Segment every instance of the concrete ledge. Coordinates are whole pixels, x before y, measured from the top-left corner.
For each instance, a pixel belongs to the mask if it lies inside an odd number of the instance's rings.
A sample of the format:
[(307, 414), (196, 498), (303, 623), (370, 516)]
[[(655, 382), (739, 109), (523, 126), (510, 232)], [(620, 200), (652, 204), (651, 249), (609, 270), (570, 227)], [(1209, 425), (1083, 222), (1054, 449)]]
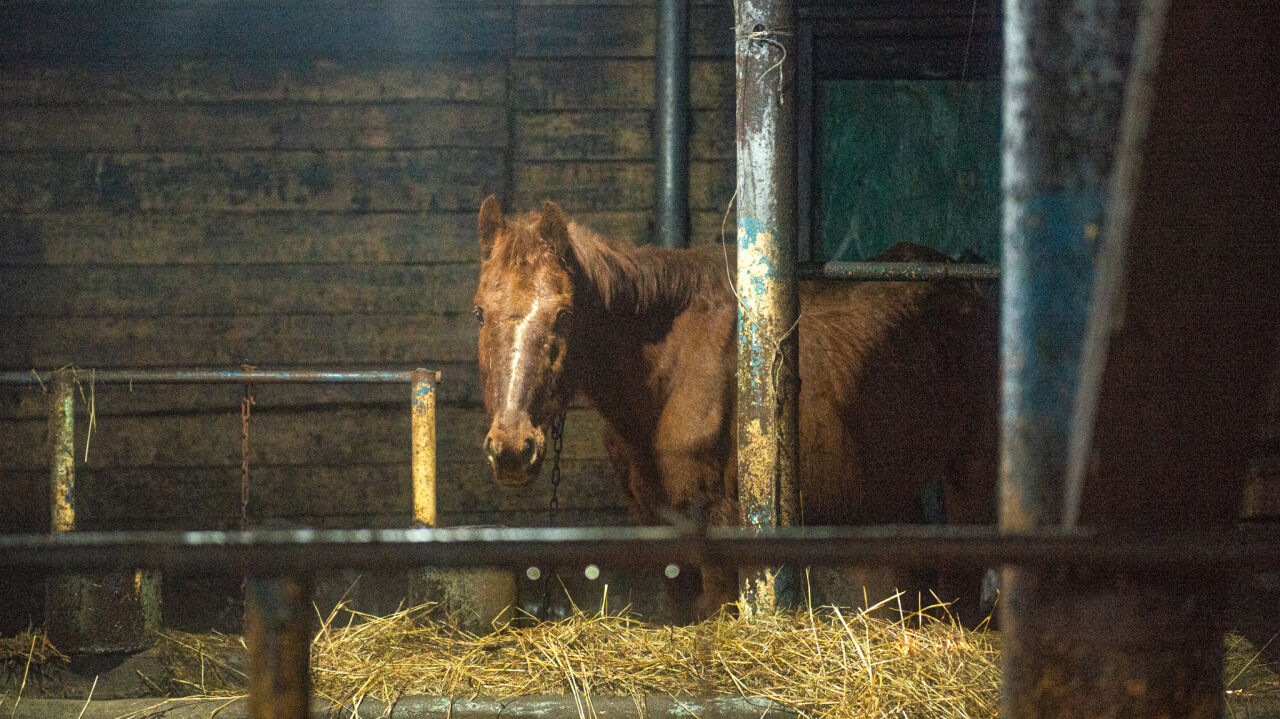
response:
[[(354, 716), (360, 719), (496, 719), (546, 719), (595, 715), (603, 719), (631, 717), (697, 717), (701, 719), (758, 719), (763, 715), (794, 717), (795, 713), (765, 700), (749, 701), (739, 697), (700, 697), (675, 700), (666, 696), (648, 695), (642, 698), (616, 697), (592, 697), (590, 710), (578, 704), (572, 696), (536, 696), (515, 698), (501, 702), (484, 698), (451, 700), (440, 697), (405, 697), (388, 712), (386, 704), (370, 700), (363, 702)], [(89, 701), (58, 699), (25, 699), (20, 701), (15, 712), (11, 700), (0, 701), (0, 715), (17, 719), (64, 719), (81, 716), (85, 719), (114, 719), (125, 716), (135, 719), (207, 719), (212, 715), (222, 719), (248, 719), (248, 707), (245, 699), (128, 699)], [(313, 719), (329, 719), (336, 707), (328, 702), (315, 701), (310, 712)], [(350, 707), (344, 707), (338, 716), (352, 716)]]

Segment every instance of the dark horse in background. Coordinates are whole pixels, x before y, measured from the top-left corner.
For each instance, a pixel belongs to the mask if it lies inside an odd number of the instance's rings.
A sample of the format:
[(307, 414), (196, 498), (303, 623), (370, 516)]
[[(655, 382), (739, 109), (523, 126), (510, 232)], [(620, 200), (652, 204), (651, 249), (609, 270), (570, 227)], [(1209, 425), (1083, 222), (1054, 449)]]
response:
[[(604, 416), (604, 443), (641, 524), (659, 524), (669, 511), (715, 525), (738, 525), (735, 424), (737, 306), (729, 278), (734, 256), (719, 246), (674, 250), (612, 242), (571, 221), (550, 201), (538, 212), (505, 218), (493, 196), (479, 210), (479, 233), (483, 259), (475, 301), (485, 405), (493, 424), (483, 444), (499, 485), (522, 485), (536, 478), (547, 452), (549, 429), (578, 391)], [(995, 302), (969, 282), (941, 282), (803, 283), (801, 288), (800, 351), (800, 484), (803, 522), (809, 525), (922, 523), (921, 493), (941, 481), (947, 522), (969, 524), (995, 521), (997, 339)], [(730, 570), (685, 571), (667, 588), (675, 617), (705, 615), (737, 597), (736, 574)], [(875, 602), (894, 590), (925, 591), (902, 574), (875, 568), (852, 574)], [(980, 581), (976, 573), (955, 587), (934, 582), (941, 599), (975, 603)], [(900, 245), (882, 259), (938, 260), (946, 256), (918, 246)]]

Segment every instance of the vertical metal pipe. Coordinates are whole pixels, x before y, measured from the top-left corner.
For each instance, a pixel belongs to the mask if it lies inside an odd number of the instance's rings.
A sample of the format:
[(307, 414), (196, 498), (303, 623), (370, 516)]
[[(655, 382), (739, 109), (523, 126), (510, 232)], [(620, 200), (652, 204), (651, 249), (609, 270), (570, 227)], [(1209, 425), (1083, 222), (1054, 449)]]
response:
[(1126, 72), (1134, 36), (1136, 0), (1097, 0), (1069, 3), (1052, 0), (1006, 0), (1004, 91), (1002, 338), (1002, 426), (1001, 523), (1014, 530), (1059, 524), (1061, 517), (1069, 419), (1076, 387), (1092, 285), (1094, 256), (1102, 233), (1104, 199), (1117, 140)]
[[(90, 576), (65, 575), (48, 578), (45, 587), (45, 625), (50, 637), (62, 651), (72, 654), (97, 654), (136, 651), (148, 645), (160, 624), (159, 576), (152, 572), (133, 572)], [(77, 508), (74, 448), (74, 401), (75, 377), (71, 369), (53, 373), (50, 387), (48, 409), (48, 446), (50, 462), (50, 527), (53, 534), (77, 530)]]
[(436, 445), (436, 386), (440, 373), (423, 369), (413, 371), (411, 382), (412, 493), (414, 521), (422, 526), (433, 527), (437, 524)]
[[(74, 414), (73, 377), (70, 371), (62, 370), (52, 374), (47, 407), (47, 436), (50, 465), (49, 483), (50, 529), (52, 533), (72, 532), (76, 527), (76, 514), (74, 478)], [(92, 583), (83, 577), (67, 575), (49, 577), (45, 583), (45, 628), (51, 638), (62, 651), (72, 653), (82, 650), (93, 641), (89, 631), (90, 622), (87, 615), (93, 614), (89, 597)]]
[(656, 47), (656, 103), (654, 128), (657, 152), (656, 241), (665, 248), (688, 247), (690, 231), (689, 197), (689, 0), (658, 0)]
[[(1001, 528), (1016, 531), (1059, 525), (1063, 519), (1070, 418), (1078, 381), (1097, 247), (1103, 232), (1105, 197), (1117, 141), (1127, 67), (1133, 41), (1137, 0), (1005, 0), (1004, 34), (1003, 205), (1001, 456), (999, 483)], [(1134, 638), (1159, 628), (1144, 621), (1119, 578), (1006, 567), (1002, 574), (1000, 619), (1003, 632), (1001, 717), (1090, 717), (1101, 707), (1121, 708), (1133, 703), (1117, 676), (1129, 676), (1120, 664), (1142, 662), (1124, 654), (1115, 637)]]
[(301, 577), (253, 577), (246, 582), (245, 633), (249, 665), (249, 716), (253, 719), (306, 719), (309, 715), (310, 691), (310, 661), (309, 654), (311, 638), (309, 603), (310, 597), (308, 582)]
[[(411, 572), (409, 579), (411, 599), (415, 603), (439, 603), (458, 628), (477, 634), (483, 634), (511, 620), (511, 607), (516, 605), (516, 588), (514, 576), (509, 570), (482, 568), (455, 569), (420, 568)], [(440, 379), (440, 372), (417, 368), (411, 376), (412, 494), (414, 523), (420, 526), (438, 527), (436, 429), (436, 389)]]
[[(736, 143), (738, 176), (737, 291), (742, 302), (738, 317), (737, 468), (741, 521), (745, 526), (764, 527), (798, 524), (798, 358), (797, 325), (799, 308), (797, 274), (795, 65), (793, 0), (738, 0), (735, 7), (737, 111)], [(791, 600), (788, 575), (775, 570), (744, 572), (741, 586), (742, 604), (747, 612), (767, 612)]]
[(1157, 62), (1161, 52), (1169, 0), (1145, 0), (1139, 17), (1113, 171), (1111, 176), (1106, 223), (1098, 250), (1086, 332), (1082, 345), (1078, 387), (1075, 393), (1069, 428), (1068, 454), (1065, 469), (1062, 523), (1065, 529), (1073, 528), (1079, 519), (1100, 391), (1114, 323), (1118, 318), (1130, 223), (1140, 186), (1142, 155), (1154, 92)]

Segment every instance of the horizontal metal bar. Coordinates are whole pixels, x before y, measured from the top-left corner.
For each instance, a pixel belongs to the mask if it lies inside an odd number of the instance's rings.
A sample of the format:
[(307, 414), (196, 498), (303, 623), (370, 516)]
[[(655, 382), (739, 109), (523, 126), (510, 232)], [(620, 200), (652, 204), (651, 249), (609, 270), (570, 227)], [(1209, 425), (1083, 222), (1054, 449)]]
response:
[(347, 530), (256, 530), (245, 532), (72, 532), (53, 535), (0, 535), (0, 570), (70, 571), (148, 568), (183, 574), (268, 573), (338, 568), (401, 569), (425, 566), (474, 566), (523, 567), (551, 562), (559, 566), (594, 564), (618, 567), (659, 567), (672, 563), (736, 566), (770, 566), (788, 563), (894, 566), (933, 566), (1068, 565), (1117, 568), (1156, 566), (1203, 569), (1280, 567), (1280, 531), (1272, 527), (1162, 534), (1085, 534), (1047, 530), (1005, 535), (990, 527), (911, 527), (785, 527), (768, 530), (713, 528), (705, 534), (691, 534), (672, 527), (604, 528), (475, 528)]
[[(88, 369), (78, 369), (80, 380), (103, 384), (119, 384), (123, 383), (156, 384), (253, 383), (257, 384), (280, 383), (411, 383), (413, 371), (373, 370), (328, 371), (310, 370), (267, 371), (263, 370), (112, 370), (92, 371)], [(0, 384), (39, 384), (49, 382), (53, 372), (38, 374), (34, 370), (24, 372), (12, 371), (0, 372)], [(435, 381), (439, 382), (439, 372), (434, 372)]]
[(821, 263), (804, 263), (799, 266), (800, 279), (858, 280), (863, 281), (928, 281), (946, 279), (984, 280), (997, 280), (1000, 276), (999, 265), (989, 264), (915, 262), (832, 262)]

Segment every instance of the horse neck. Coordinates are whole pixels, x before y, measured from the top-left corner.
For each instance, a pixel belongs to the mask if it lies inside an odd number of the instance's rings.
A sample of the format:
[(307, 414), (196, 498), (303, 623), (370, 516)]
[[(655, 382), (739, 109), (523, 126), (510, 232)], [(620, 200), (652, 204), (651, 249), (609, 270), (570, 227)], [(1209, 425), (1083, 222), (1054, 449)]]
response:
[[(671, 250), (652, 247), (641, 248), (609, 244), (594, 236), (576, 237), (575, 248), (582, 272), (580, 280), (586, 312), (584, 318), (583, 391), (607, 417), (612, 412), (632, 412), (651, 393), (653, 387), (667, 384), (661, 380), (661, 345), (665, 342), (673, 321), (700, 301), (731, 298), (722, 255), (706, 250)], [(620, 405), (619, 398), (628, 398)]]
[(575, 224), (570, 224), (570, 238), (577, 265), (579, 286), (589, 303), (598, 307), (598, 311), (623, 318), (669, 317), (680, 312), (697, 300), (714, 298), (729, 291), (727, 268), (733, 259), (709, 248), (693, 249), (665, 249), (652, 246), (637, 247), (609, 241)]

